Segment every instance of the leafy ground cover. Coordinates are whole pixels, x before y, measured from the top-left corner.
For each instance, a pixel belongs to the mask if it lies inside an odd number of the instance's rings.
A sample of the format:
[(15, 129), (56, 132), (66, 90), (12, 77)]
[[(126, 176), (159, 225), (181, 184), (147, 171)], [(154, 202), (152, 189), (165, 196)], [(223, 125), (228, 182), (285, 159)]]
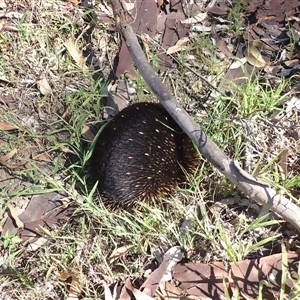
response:
[[(261, 214), (260, 207), (240, 192), (205, 160), (194, 175), (187, 179), (188, 185), (178, 187), (171, 197), (154, 204), (143, 204), (140, 210), (113, 212), (103, 206), (95, 189), (88, 184), (88, 160), (93, 149), (91, 138), (97, 131), (100, 122), (111, 112), (107, 107), (124, 107), (127, 101), (151, 101), (155, 100), (139, 74), (127, 64), (128, 56), (125, 50), (120, 50), (121, 38), (114, 25), (112, 4), (103, 2), (92, 5), (50, 0), (37, 2), (25, 1), (7, 2), (1, 1), (0, 44), (1, 49), (0, 66), (0, 222), (1, 228), (0, 269), (0, 299), (31, 299), (104, 298), (104, 286), (122, 286), (128, 277), (139, 287), (160, 262), (164, 254), (170, 247), (179, 246), (185, 261), (206, 263), (221, 262), (225, 265), (246, 259), (259, 258), (299, 248), (298, 232), (272, 213), (267, 220)], [(300, 4), (294, 0), (288, 8), (282, 1), (276, 9), (276, 18), (268, 1), (256, 5), (243, 1), (211, 5), (179, 8), (174, 3), (158, 8), (153, 0), (156, 16), (149, 15), (158, 32), (143, 36), (143, 46), (149, 60), (164, 82), (184, 107), (226, 154), (240, 162), (244, 169), (283, 193), (299, 205), (300, 162), (299, 147), (299, 102), (298, 95), (299, 49), (297, 20)], [(281, 299), (297, 299), (300, 290), (297, 279), (293, 279), (293, 288), (286, 296), (283, 287), (277, 296)], [(218, 94), (200, 78), (199, 73), (220, 89)], [(171, 32), (175, 22), (183, 36)], [(172, 46), (172, 58), (164, 52)], [(135, 4), (137, 14), (146, 13)], [(139, 32), (150, 31), (145, 25)], [(117, 81), (113, 74), (121, 73)], [(290, 275), (286, 272), (283, 284)], [(130, 79), (124, 81), (124, 72)]]

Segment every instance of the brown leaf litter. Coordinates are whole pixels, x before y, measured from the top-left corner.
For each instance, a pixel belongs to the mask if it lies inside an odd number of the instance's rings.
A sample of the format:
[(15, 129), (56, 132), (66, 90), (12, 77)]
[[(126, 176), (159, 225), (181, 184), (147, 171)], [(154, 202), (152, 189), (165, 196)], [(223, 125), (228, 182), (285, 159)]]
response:
[[(155, 30), (157, 22), (158, 9), (155, 1), (146, 1), (138, 0), (134, 2), (133, 8), (129, 6), (130, 2), (123, 1), (124, 7), (123, 5), (124, 12), (128, 12), (126, 22), (132, 26), (139, 34), (147, 34), (150, 38), (154, 36), (156, 32)], [(136, 79), (136, 72), (133, 66), (132, 59), (125, 42), (122, 38), (120, 51), (116, 57), (115, 61), (117, 62), (115, 74), (118, 79), (122, 73), (129, 78)]]
[(165, 255), (163, 260), (159, 267), (153, 271), (141, 287), (137, 290), (128, 278), (123, 287), (120, 295), (120, 299), (131, 299), (131, 295), (138, 295), (138, 299), (179, 299), (209, 299), (214, 300), (223, 299), (227, 293), (230, 297), (237, 293), (249, 299), (258, 298), (261, 284), (263, 284), (262, 293), (263, 299), (275, 299), (282, 287), (282, 272), (285, 272), (287, 278), (284, 284), (284, 289), (287, 294), (291, 292), (298, 277), (298, 265), (300, 261), (300, 252), (285, 252), (281, 254), (276, 254), (257, 259), (248, 259), (239, 261), (235, 263), (224, 264), (223, 262), (217, 262), (209, 264), (201, 263), (175, 263), (170, 269), (170, 263), (174, 254), (171, 248)]
[[(263, 70), (271, 76), (279, 76), (289, 77), (299, 69), (299, 56), (297, 51), (291, 52), (291, 45), (295, 36), (300, 29), (298, 19), (298, 12), (300, 5), (300, 0), (289, 1), (274, 0), (268, 1), (248, 1), (240, 17), (246, 27), (242, 39), (239, 37), (239, 42), (235, 51), (235, 55), (238, 60), (242, 62), (245, 56), (247, 61), (243, 63), (243, 67), (230, 67), (225, 75), (223, 80), (220, 84), (219, 88), (230, 87), (232, 81), (237, 84), (245, 83), (247, 77), (253, 77)], [(228, 4), (223, 3), (207, 9), (216, 16), (216, 23), (220, 14), (223, 18), (229, 10)], [(284, 63), (296, 58), (292, 68), (286, 66)], [(277, 55), (279, 51), (283, 54), (281, 56)]]
[[(27, 241), (28, 239), (35, 240), (35, 238), (42, 236), (42, 234), (39, 229), (40, 227), (44, 227), (49, 230), (53, 229), (57, 226), (63, 221), (67, 221), (71, 215), (73, 213), (74, 209), (68, 206), (63, 205), (61, 201), (65, 197), (58, 193), (53, 192), (39, 195), (32, 196), (32, 197), (28, 205), (23, 211), (22, 213), (11, 213), (4, 226), (1, 235), (3, 236), (8, 230), (13, 236), (19, 232), (19, 229), (22, 229), (20, 235), (23, 241)], [(20, 210), (16, 207), (13, 208), (10, 204), (10, 212), (19, 211)]]
[[(260, 284), (264, 281), (270, 282), (270, 286), (264, 285), (263, 290), (263, 299), (275, 299), (276, 294), (280, 292), (281, 287), (282, 273), (284, 270), (283, 258), (284, 254), (276, 254), (258, 259), (240, 261), (235, 265), (233, 262), (226, 266), (222, 262), (218, 262), (210, 264), (194, 263), (186, 263), (177, 265), (174, 270), (174, 279), (180, 283), (178, 286), (182, 291), (183, 294), (201, 297), (208, 297), (215, 300), (221, 299), (225, 292), (225, 285), (230, 292), (229, 279), (229, 275), (236, 287), (246, 295), (254, 298), (258, 297)], [(298, 275), (298, 267), (300, 260), (300, 251), (296, 252), (287, 252), (287, 258), (288, 262), (287, 269), (288, 273), (291, 277), (286, 280), (285, 287), (285, 292), (289, 293), (293, 288)]]
[[(183, 20), (187, 17), (183, 11), (181, 5), (174, 1), (170, 1), (169, 6), (169, 13), (160, 10), (155, 1), (146, 1), (138, 0), (132, 5), (128, 2), (124, 1), (123, 6), (124, 13), (127, 12), (125, 22), (131, 25), (136, 32), (141, 36), (146, 36), (148, 40), (156, 38), (158, 32), (162, 35), (160, 46), (166, 50), (170, 47), (174, 46), (179, 40), (188, 36), (189, 24), (184, 24)], [(115, 74), (118, 79), (122, 73), (129, 78), (136, 79), (136, 72), (132, 64), (132, 59), (129, 53), (126, 45), (123, 39), (122, 40), (120, 50), (115, 59)], [(159, 51), (158, 56), (160, 59), (160, 69), (166, 70), (175, 66), (173, 58), (169, 56), (163, 51)], [(197, 5), (188, 5), (187, 9), (190, 14), (195, 14), (200, 11)], [(107, 22), (106, 16), (105, 14), (100, 17), (102, 22)]]

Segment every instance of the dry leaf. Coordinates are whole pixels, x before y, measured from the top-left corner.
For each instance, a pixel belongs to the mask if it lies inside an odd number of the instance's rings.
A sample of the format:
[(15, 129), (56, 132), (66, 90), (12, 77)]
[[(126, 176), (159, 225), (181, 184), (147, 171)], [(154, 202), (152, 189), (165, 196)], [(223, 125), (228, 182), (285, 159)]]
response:
[(270, 46), (259, 40), (254, 40), (250, 43), (252, 43), (252, 45), (261, 50), (262, 50), (275, 51), (273, 50), (275, 49)]
[(180, 288), (175, 285), (173, 281), (168, 281), (166, 282), (161, 282), (159, 285), (160, 288), (160, 292), (165, 296), (165, 299), (182, 299), (181, 297), (182, 291)]
[(206, 9), (207, 12), (217, 15), (226, 15), (229, 9), (226, 5), (226, 7), (221, 7), (223, 8), (216, 6), (208, 6)]
[(15, 11), (10, 11), (6, 13), (5, 12), (5, 17), (9, 19), (22, 19), (24, 15), (25, 14)]
[[(49, 230), (56, 228), (58, 224), (62, 224), (62, 222), (66, 222), (74, 212), (74, 207), (70, 206), (67, 206), (67, 204), (61, 204), (61, 202), (66, 203), (64, 195), (54, 192), (37, 195), (33, 195), (26, 208), (23, 213), (18, 216), (24, 225), (23, 229), (20, 236), (23, 241), (32, 241), (32, 237), (34, 239), (40, 237), (42, 233), (49, 234)], [(16, 235), (17, 231), (17, 227), (14, 221), (11, 216), (5, 224), (3, 231), (6, 232), (8, 230)]]
[(192, 24), (199, 23), (203, 21), (207, 18), (207, 12), (203, 13), (199, 13), (196, 15), (192, 17), (185, 20), (181, 21), (182, 24)]
[(24, 223), (19, 219), (19, 215), (23, 213), (25, 210), (22, 209), (18, 207), (14, 207), (13, 205), (9, 204), (7, 204), (7, 206), (10, 212), (11, 216), (14, 220), (18, 228), (24, 228)]
[(0, 130), (8, 131), (11, 130), (17, 129), (15, 126), (2, 121), (0, 121)]
[(0, 157), (0, 162), (3, 162), (1, 163), (8, 161), (10, 159), (18, 152), (16, 148), (12, 150), (7, 154)]
[(106, 300), (116, 300), (117, 298), (117, 283), (114, 287), (113, 294), (112, 294), (110, 289), (107, 283), (105, 282), (103, 282), (104, 289), (105, 299)]
[(282, 170), (282, 174), (281, 174), (283, 179), (286, 180), (287, 178), (288, 169), (287, 171), (288, 159), (289, 153), (287, 149), (284, 149), (281, 153), (279, 157), (279, 164)]
[(120, 247), (113, 251), (113, 252), (110, 256), (110, 264), (111, 264), (115, 261), (120, 257), (126, 254), (132, 246), (133, 245), (126, 245), (128, 246), (124, 246)]
[[(2, 81), (6, 83), (10, 83), (10, 82), (6, 77), (5, 75), (1, 75), (0, 77), (0, 81)], [(0, 28), (1, 26), (1, 19), (0, 21)], [(1, 32), (1, 27), (0, 30)]]
[(78, 66), (82, 68), (83, 71), (88, 71), (88, 69), (85, 64), (85, 60), (81, 53), (77, 48), (73, 39), (69, 39), (69, 40), (65, 42), (65, 46), (72, 57)]
[(76, 155), (77, 155), (75, 152), (68, 147), (63, 147), (62, 150), (64, 153), (70, 153)]
[(298, 275), (297, 271), (300, 259), (300, 251), (284, 253), (275, 254), (257, 259), (239, 261), (236, 263), (230, 263), (228, 269), (222, 261), (209, 264), (197, 263), (183, 263), (176, 266), (172, 277), (180, 284), (176, 285), (187, 295), (196, 296), (203, 300), (209, 297), (212, 299), (219, 299), (224, 298), (229, 287), (233, 293), (233, 288), (244, 293), (250, 297), (257, 299), (259, 287), (262, 281), (265, 281), (273, 285), (265, 286), (262, 295), (262, 299), (275, 299), (281, 288), (280, 282), (283, 274), (288, 274), (284, 289), (288, 292), (294, 287), (294, 283)]
[(0, 7), (1, 9), (5, 9), (7, 6), (5, 2), (5, 0), (0, 0)]
[(236, 69), (242, 67), (247, 61), (248, 60), (244, 57), (245, 58), (238, 59), (230, 65), (229, 69)]
[(157, 3), (158, 7), (162, 6), (164, 2), (164, 0), (157, 0)]
[(81, 133), (84, 138), (87, 142), (93, 142), (93, 141), (95, 137), (95, 136), (91, 130), (89, 126), (85, 125), (84, 125)]
[(49, 156), (48, 154), (44, 153), (43, 154), (39, 154), (32, 157), (32, 159), (36, 160), (36, 161), (51, 162), (52, 160)]
[(50, 95), (52, 94), (52, 90), (46, 78), (45, 77), (41, 79), (42, 80), (37, 81), (37, 85), (39, 89), (43, 96), (44, 95)]
[(38, 249), (48, 242), (48, 238), (42, 237), (41, 237), (36, 240), (36, 241), (32, 243), (27, 246), (27, 250), (31, 252), (37, 251)]
[(20, 30), (16, 27), (15, 26), (8, 23), (7, 25), (6, 23), (5, 30), (10, 31), (19, 32)]
[(246, 50), (246, 54), (245, 56), (248, 62), (248, 63), (257, 68), (264, 67), (267, 63), (264, 59), (261, 54), (261, 48), (259, 49), (255, 44), (257, 43), (249, 42), (249, 44)]
[(135, 6), (135, 3), (129, 3), (124, 1), (123, 4), (125, 9), (128, 11), (132, 10)]
[(229, 57), (233, 57), (233, 55), (231, 51), (228, 48), (225, 42), (218, 34), (216, 29), (215, 22), (213, 22), (211, 28), (211, 37), (214, 38), (219, 49), (222, 53)]
[[(5, 212), (1, 221), (0, 224), (5, 224), (7, 219), (9, 218), (7, 217), (9, 217), (7, 212)], [(3, 231), (3, 227), (1, 225), (0, 227), (0, 233), (4, 232)]]
[(125, 282), (125, 284), (122, 288), (120, 293), (119, 300), (131, 300), (132, 298), (132, 288), (133, 288), (130, 278), (127, 278)]
[(185, 50), (187, 48), (182, 44), (184, 44), (189, 41), (189, 38), (188, 37), (184, 37), (177, 41), (177, 43), (173, 46), (168, 48), (167, 52), (165, 52), (169, 55), (175, 53), (179, 51)]
[(6, 26), (5, 26), (7, 22), (5, 19), (1, 19), (3, 20), (0, 20), (0, 31), (4, 31)]
[(56, 277), (60, 280), (63, 281), (65, 281), (71, 278), (69, 293), (66, 299), (69, 300), (75, 300), (79, 299), (79, 296), (81, 292), (80, 283), (80, 273), (78, 272), (55, 272)]
[(107, 16), (113, 18), (114, 16), (112, 9), (112, 8), (107, 5), (106, 5), (99, 3), (98, 6), (99, 4), (99, 8), (102, 13)]
[(139, 290), (133, 287), (132, 290), (133, 293), (136, 299), (143, 300), (155, 300), (155, 298), (151, 297)]
[(0, 161), (2, 165), (3, 165), (7, 168), (13, 170), (20, 170), (25, 169), (26, 162), (25, 162), (18, 164), (10, 164), (6, 162), (2, 162)]
[(217, 44), (220, 51), (228, 57), (232, 58), (233, 56), (232, 52), (229, 50), (224, 40), (219, 37), (217, 40)]
[(127, 106), (128, 101), (130, 101), (132, 97), (131, 97), (125, 81), (126, 80), (120, 79), (117, 84), (111, 84), (107, 87), (109, 92), (107, 97), (103, 102), (103, 103), (105, 107), (103, 116), (105, 120), (106, 119), (110, 116), (115, 116), (116, 114)]
[(76, 0), (69, 0), (71, 4), (72, 3), (74, 6), (78, 6), (79, 2)]
[(143, 290), (144, 293), (150, 296), (153, 296), (159, 284), (162, 282), (168, 281), (172, 279), (173, 270), (177, 263), (181, 260), (182, 256), (182, 254), (179, 247), (175, 246), (175, 247), (170, 248), (165, 254), (162, 262), (158, 268), (154, 270), (143, 284), (140, 289), (144, 289)]

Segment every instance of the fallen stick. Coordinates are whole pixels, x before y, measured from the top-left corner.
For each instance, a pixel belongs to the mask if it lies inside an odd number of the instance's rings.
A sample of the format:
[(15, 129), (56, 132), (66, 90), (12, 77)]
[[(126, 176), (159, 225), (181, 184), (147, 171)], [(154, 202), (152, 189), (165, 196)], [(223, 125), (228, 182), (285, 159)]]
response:
[(145, 81), (162, 104), (178, 124), (185, 131), (198, 147), (202, 155), (210, 162), (227, 178), (251, 199), (256, 201), (276, 213), (289, 222), (300, 232), (300, 208), (287, 198), (270, 187), (266, 183), (259, 181), (239, 167), (238, 163), (231, 160), (200, 128), (184, 109), (178, 103), (161, 81), (149, 64), (130, 25), (122, 25), (121, 31), (134, 62)]

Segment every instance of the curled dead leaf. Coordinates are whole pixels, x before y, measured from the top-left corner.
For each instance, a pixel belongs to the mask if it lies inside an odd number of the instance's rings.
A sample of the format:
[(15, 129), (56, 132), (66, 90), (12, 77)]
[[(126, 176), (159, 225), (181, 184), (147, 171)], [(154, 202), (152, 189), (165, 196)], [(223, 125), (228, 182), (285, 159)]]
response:
[(10, 159), (18, 152), (16, 148), (12, 150), (7, 154), (0, 157), (0, 162), (3, 162), (1, 163), (8, 161)]
[[(7, 212), (5, 212), (1, 221), (2, 224), (5, 224), (7, 219), (9, 218), (7, 217), (9, 217)], [(1, 225), (0, 227), (0, 233), (4, 232), (3, 231), (3, 227)]]
[(164, 0), (157, 0), (157, 3), (158, 7), (162, 6), (164, 2)]
[(69, 0), (71, 4), (72, 3), (74, 6), (78, 6), (79, 2), (76, 0)]
[[(113, 293), (111, 291), (107, 283), (103, 281), (104, 292), (105, 296), (105, 300), (116, 300), (117, 298), (117, 286), (118, 288), (117, 284), (114, 286)], [(128, 300), (132, 299), (130, 297), (128, 298), (123, 298), (120, 296), (119, 300)]]
[(36, 240), (36, 241), (32, 243), (27, 246), (27, 250), (31, 252), (35, 252), (36, 251), (43, 246), (48, 242), (48, 239), (44, 237), (41, 237)]
[(184, 37), (177, 41), (177, 43), (173, 46), (168, 48), (167, 52), (165, 52), (169, 55), (186, 49), (187, 48), (183, 45), (189, 41), (189, 38), (188, 37)]
[(38, 154), (33, 156), (32, 159), (37, 160), (35, 161), (47, 162), (51, 162), (52, 160), (48, 154), (44, 153), (40, 154)]
[(126, 254), (132, 246), (133, 245), (126, 245), (128, 246), (123, 246), (118, 248), (113, 251), (113, 252), (110, 256), (110, 262), (111, 264), (115, 261), (120, 257)]
[(24, 228), (24, 223), (19, 219), (19, 215), (23, 213), (24, 211), (24, 210), (18, 207), (14, 207), (13, 205), (9, 204), (7, 204), (7, 206), (10, 212), (11, 216), (14, 220), (18, 228)]
[(0, 122), (0, 130), (8, 131), (11, 130), (17, 129), (15, 126), (5, 122), (1, 121)]
[(73, 39), (70, 39), (65, 42), (65, 46), (72, 57), (76, 63), (83, 71), (87, 71), (88, 69), (85, 64), (85, 60), (81, 53), (77, 48), (75, 43)]
[(77, 155), (76, 154), (76, 153), (68, 147), (63, 147), (62, 150), (64, 153), (69, 153)]
[(236, 69), (242, 67), (247, 61), (248, 60), (244, 57), (245, 58), (238, 59), (231, 64), (229, 68), (229, 69), (233, 70), (231, 69)]
[(11, 170), (22, 170), (26, 168), (26, 162), (25, 162), (18, 164), (10, 164), (6, 162), (2, 162), (0, 161), (1, 164), (7, 168)]
[(199, 13), (192, 17), (185, 20), (181, 21), (182, 24), (191, 24), (200, 23), (206, 19), (207, 17), (207, 12), (203, 13)]
[(246, 49), (246, 53), (245, 57), (246, 57), (248, 63), (255, 67), (259, 68), (263, 67), (267, 65), (267, 63), (263, 57), (261, 53), (261, 52), (263, 49), (257, 46), (260, 45), (261, 47), (261, 44), (258, 44), (256, 40), (255, 44), (254, 41), (250, 41), (252, 42), (249, 42), (248, 46)]
[(79, 296), (81, 292), (81, 288), (80, 281), (81, 274), (78, 272), (55, 272), (56, 277), (60, 280), (63, 281), (65, 281), (71, 278), (69, 293), (66, 299), (69, 300), (74, 300), (79, 299)]
[(4, 0), (0, 0), (0, 7), (1, 9), (5, 9), (7, 6)]
[(212, 14), (218, 15), (222, 16), (220, 15), (226, 15), (228, 12), (229, 8), (227, 6), (223, 7), (215, 6), (211, 6), (209, 5), (206, 9), (206, 11)]
[(143, 292), (133, 287), (132, 289), (132, 293), (133, 293), (136, 299), (143, 300), (155, 300), (155, 298), (154, 298), (150, 296), (149, 296)]
[(288, 176), (288, 169), (287, 169), (289, 153), (287, 149), (283, 149), (279, 157), (279, 164), (281, 168), (281, 175), (284, 180), (286, 180)]
[(52, 94), (52, 90), (46, 78), (45, 77), (41, 79), (42, 80), (37, 81), (37, 85), (39, 89), (43, 96), (44, 95), (50, 95)]
[(253, 46), (257, 47), (258, 49), (262, 50), (275, 51), (273, 50), (275, 49), (270, 46), (259, 40), (254, 40), (251, 42)]
[(7, 21), (5, 19), (1, 19), (3, 20), (0, 20), (0, 32), (5, 30), (6, 25)]
[(135, 3), (129, 3), (124, 1), (123, 4), (126, 10), (129, 11), (133, 9), (134, 9), (135, 5)]
[(95, 136), (91, 130), (91, 128), (89, 126), (85, 125), (84, 125), (82, 129), (82, 132), (81, 133), (85, 140), (89, 142), (93, 142), (93, 141), (95, 137)]
[(24, 161), (18, 164), (11, 164), (7, 162), (10, 159), (17, 153), (17, 149), (13, 149), (7, 154), (0, 157), (0, 164), (4, 166), (9, 169), (15, 170), (19, 170), (24, 169), (25, 165), (26, 165), (26, 161)]
[(218, 39), (217, 40), (217, 44), (220, 51), (228, 57), (231, 57), (229, 58), (233, 57), (233, 54), (232, 53), (228, 48), (224, 40), (220, 38)]

